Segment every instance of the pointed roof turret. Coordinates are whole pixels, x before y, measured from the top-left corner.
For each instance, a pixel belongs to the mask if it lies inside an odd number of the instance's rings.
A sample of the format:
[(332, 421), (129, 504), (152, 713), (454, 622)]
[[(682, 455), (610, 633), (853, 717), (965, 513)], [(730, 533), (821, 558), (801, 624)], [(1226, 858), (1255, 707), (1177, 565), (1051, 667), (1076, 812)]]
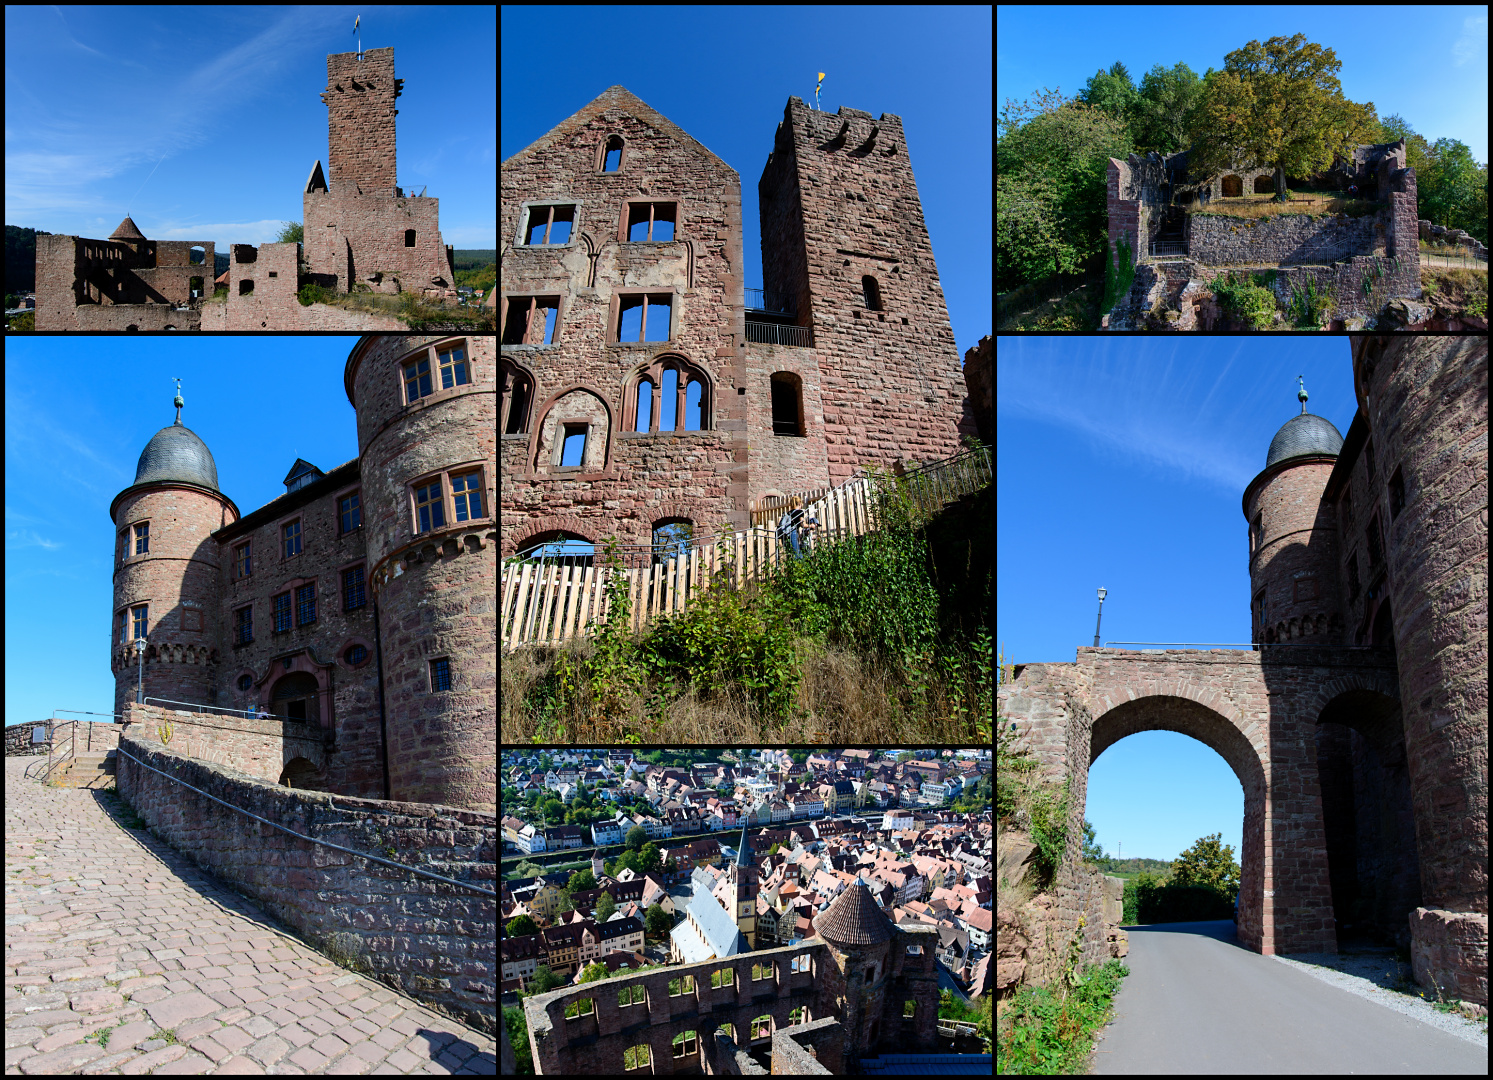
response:
[(891, 930), (888, 918), (871, 895), (865, 878), (857, 877), (855, 882), (840, 893), (814, 922), (817, 934), (832, 943), (850, 945), (876, 944), (891, 939)]
[(735, 863), (736, 866), (748, 868), (752, 866), (752, 858), (750, 852), (750, 843), (747, 833), (747, 826), (744, 822), (742, 829), (742, 834)]
[(128, 214), (108, 239), (146, 240), (146, 238), (140, 231)]

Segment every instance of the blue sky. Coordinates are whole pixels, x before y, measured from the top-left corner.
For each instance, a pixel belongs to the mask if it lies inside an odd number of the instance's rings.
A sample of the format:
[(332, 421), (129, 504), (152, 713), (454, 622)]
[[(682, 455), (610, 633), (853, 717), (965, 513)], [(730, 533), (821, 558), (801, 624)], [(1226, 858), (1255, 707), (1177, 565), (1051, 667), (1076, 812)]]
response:
[[(900, 115), (960, 356), (991, 331), (991, 160), (991, 24), (989, 7), (615, 7), (503, 7), (502, 156), (506, 161), (612, 86), (622, 85), (729, 164), (741, 175), (746, 285), (762, 287), (757, 186), (789, 95), (812, 103), (817, 72), (826, 72), (819, 107), (832, 114), (843, 105), (868, 112)], [(561, 24), (566, 55), (575, 58), (558, 78), (555, 66), (535, 57)]]
[[(1263, 469), (1269, 443), (1281, 426), (1300, 412), (1297, 377), (1304, 374), (1310, 412), (1327, 418), (1345, 435), (1356, 409), (1347, 337), (1270, 335), (1262, 337), (1198, 337), (1182, 342), (1163, 338), (1007, 336), (997, 342), (997, 637), (1007, 662), (1075, 662), (1077, 647), (1093, 645), (1099, 586), (1106, 588), (1100, 641), (1247, 643), (1251, 635), (1247, 526), (1241, 504), (1244, 488)], [(1088, 814), (1107, 852), (1123, 839), (1126, 854), (1171, 859), (1201, 836), (1218, 830), (1237, 847), (1242, 821), (1242, 790), (1223, 759), (1199, 742), (1173, 732), (1130, 735), (1107, 750), (1091, 767)]]
[(1344, 95), (1355, 102), (1373, 102), (1380, 118), (1399, 115), (1431, 143), (1444, 136), (1464, 142), (1480, 164), (1488, 161), (1487, 6), (1418, 6), (1395, 9), (1405, 15), (1402, 23), (1379, 17), (1344, 17), (1367, 13), (1367, 9), (1337, 6), (1029, 6), (997, 7), (998, 71), (996, 101), (1027, 101), (1043, 90), (1060, 90), (1066, 99), (1075, 96), (1095, 73), (1121, 60), (1137, 84), (1156, 63), (1168, 69), (1183, 61), (1200, 77), (1210, 66), (1222, 70), (1226, 54), (1252, 41), (1304, 33), (1309, 41), (1333, 50), (1342, 66), (1338, 73)]
[(315, 161), (328, 162), (327, 109), (319, 97), (326, 84), (326, 55), (355, 51), (354, 18), (360, 14), (363, 49), (395, 47), (395, 74), (405, 82), (396, 123), (399, 186), (438, 198), (443, 241), (459, 249), (496, 247), (494, 6), (402, 7), (68, 7), (7, 5), (5, 12), (5, 223), (60, 234), (106, 238), (128, 212), (149, 239), (211, 240), (220, 253), (231, 243), (272, 243), (285, 221), (300, 222), (304, 186)]
[(113, 705), (113, 676), (109, 666), (114, 530), (108, 511), (114, 496), (133, 482), (140, 453), (154, 433), (174, 422), (175, 377), (182, 378), (183, 424), (200, 436), (213, 454), (221, 489), (245, 516), (285, 492), (283, 480), (298, 456), (327, 471), (358, 456), (355, 415), (342, 385), (345, 362), (359, 335), (313, 337), (141, 336), (83, 339), (10, 335), (5, 347), (5, 722), (40, 720), (63, 708), (109, 713)]

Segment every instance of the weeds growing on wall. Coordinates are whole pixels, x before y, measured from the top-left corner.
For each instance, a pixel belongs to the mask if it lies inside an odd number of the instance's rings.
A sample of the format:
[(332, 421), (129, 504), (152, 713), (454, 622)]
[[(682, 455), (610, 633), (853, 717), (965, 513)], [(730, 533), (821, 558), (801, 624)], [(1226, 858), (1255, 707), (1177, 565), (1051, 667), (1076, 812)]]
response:
[(1292, 285), (1292, 299), (1287, 311), (1287, 316), (1298, 329), (1316, 329), (1321, 327), (1332, 309), (1333, 305), (1329, 293), (1317, 291), (1314, 278), (1307, 276), (1301, 290)]
[(503, 657), (502, 728), (505, 741), (733, 742), (765, 738), (787, 741), (989, 742), (994, 704), (994, 651), (987, 626), (940, 621), (940, 599), (917, 504), (905, 484), (883, 475), (878, 490), (879, 529), (859, 537), (817, 546), (798, 560), (788, 555), (768, 578), (741, 586), (730, 566), (682, 612), (657, 618), (640, 635), (630, 631), (628, 594), (614, 545), (607, 545), (609, 616), (593, 637), (570, 639), (555, 650), (526, 649)]
[(1095, 1033), (1107, 1023), (1113, 1014), (1113, 1000), (1121, 981), (1130, 971), (1120, 960), (1112, 960), (1091, 967), (1074, 980), (1056, 980), (1052, 987), (1023, 987), (1002, 1011), (997, 1022), (996, 1051), (997, 1074), (1072, 1074), (1085, 1072)]
[(1214, 279), (1210, 286), (1225, 313), (1248, 323), (1256, 330), (1267, 330), (1274, 322), (1277, 312), (1276, 298), (1262, 277), (1245, 274), (1238, 282), (1231, 271)]
[(1128, 242), (1122, 236), (1116, 246), (1119, 265), (1118, 270), (1114, 265), (1115, 260), (1111, 259), (1107, 241), (1104, 248), (1106, 272), (1104, 293), (1101, 305), (1101, 313), (1110, 313), (1117, 302), (1128, 293), (1133, 282), (1135, 271), (1135, 258)]

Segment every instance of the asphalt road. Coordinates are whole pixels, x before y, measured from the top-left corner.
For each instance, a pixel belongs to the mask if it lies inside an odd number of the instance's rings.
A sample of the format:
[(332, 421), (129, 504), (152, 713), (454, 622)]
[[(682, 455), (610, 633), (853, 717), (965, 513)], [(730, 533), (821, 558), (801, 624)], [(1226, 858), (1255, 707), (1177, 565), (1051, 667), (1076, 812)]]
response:
[(1130, 975), (1123, 980), (1115, 1001), (1115, 1018), (1099, 1033), (1092, 1071), (1099, 1074), (1309, 1074), (1332, 1073), (1405, 1074), (1488, 1074), (1489, 1062), (1486, 1049), (1238, 945), (1232, 920), (1128, 927)]

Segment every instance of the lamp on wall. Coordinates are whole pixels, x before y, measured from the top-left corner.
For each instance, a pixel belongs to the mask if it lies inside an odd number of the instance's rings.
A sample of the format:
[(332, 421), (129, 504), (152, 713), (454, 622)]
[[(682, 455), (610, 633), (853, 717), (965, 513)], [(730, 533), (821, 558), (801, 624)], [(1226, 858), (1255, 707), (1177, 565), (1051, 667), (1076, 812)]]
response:
[(137, 655), (137, 695), (136, 704), (143, 704), (144, 699), (143, 692), (143, 656), (147, 646), (145, 638), (141, 637), (134, 640), (133, 647)]
[(1098, 618), (1096, 620), (1096, 632), (1094, 640), (1094, 647), (1098, 648), (1100, 644), (1100, 637), (1099, 630), (1102, 619), (1102, 603), (1107, 593), (1105, 588), (1101, 587), (1096, 591), (1098, 592), (1099, 606)]

